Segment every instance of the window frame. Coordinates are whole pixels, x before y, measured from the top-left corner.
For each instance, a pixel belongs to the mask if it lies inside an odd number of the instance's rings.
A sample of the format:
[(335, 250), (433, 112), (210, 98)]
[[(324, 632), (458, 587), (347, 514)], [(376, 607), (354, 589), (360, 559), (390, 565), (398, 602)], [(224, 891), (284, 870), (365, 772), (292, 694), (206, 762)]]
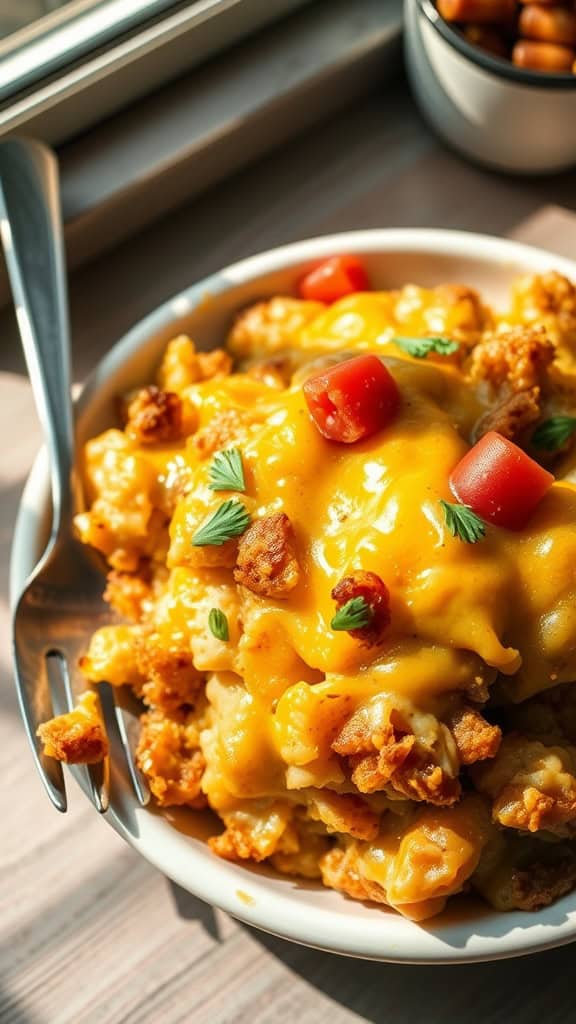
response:
[(7, 38), (0, 45), (0, 135), (25, 130), (48, 142), (59, 143), (89, 128), (98, 121), (124, 107), (263, 27), (312, 2), (306, 0), (230, 0), (106, 0), (95, 8), (90, 0), (78, 0), (69, 5), (68, 16), (65, 6)]

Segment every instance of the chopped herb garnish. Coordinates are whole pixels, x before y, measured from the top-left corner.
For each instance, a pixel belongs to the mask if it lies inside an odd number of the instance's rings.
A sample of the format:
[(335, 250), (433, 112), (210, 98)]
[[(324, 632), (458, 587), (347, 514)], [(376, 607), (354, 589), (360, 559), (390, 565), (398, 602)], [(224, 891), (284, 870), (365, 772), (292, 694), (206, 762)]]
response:
[(363, 628), (367, 626), (371, 623), (373, 616), (373, 612), (369, 605), (363, 597), (359, 596), (351, 599), (338, 609), (331, 622), (331, 629), (338, 631), (349, 631)]
[(451, 355), (459, 349), (459, 343), (446, 338), (438, 337), (424, 337), (420, 338), (402, 337), (394, 337), (392, 340), (402, 349), (408, 354), (419, 359), (425, 358), (431, 351), (443, 355)]
[(485, 535), (485, 525), (482, 519), (474, 512), (470, 506), (456, 503), (451, 503), (441, 500), (440, 504), (445, 514), (446, 525), (452, 536), (468, 543), (475, 543)]
[(220, 451), (215, 455), (209, 471), (209, 488), (214, 491), (226, 490), (244, 492), (246, 488), (241, 451), (237, 448), (232, 448), (225, 451)]
[(229, 629), (227, 617), (219, 608), (212, 608), (209, 613), (208, 622), (209, 628), (214, 637), (224, 642), (229, 641)]
[(193, 537), (191, 542), (195, 546), (220, 546), (230, 539), (243, 534), (250, 524), (250, 515), (243, 503), (235, 499), (229, 499), (220, 505), (216, 511), (203, 523)]
[(566, 415), (560, 415), (547, 419), (538, 425), (532, 435), (531, 440), (532, 445), (538, 449), (553, 452), (563, 447), (563, 446), (576, 431), (576, 418)]

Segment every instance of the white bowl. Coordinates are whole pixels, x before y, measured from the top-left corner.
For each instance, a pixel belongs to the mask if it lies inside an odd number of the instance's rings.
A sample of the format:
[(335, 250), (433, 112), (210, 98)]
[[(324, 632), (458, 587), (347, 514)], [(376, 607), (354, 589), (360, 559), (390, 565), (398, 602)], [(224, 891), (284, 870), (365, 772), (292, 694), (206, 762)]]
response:
[(558, 171), (576, 164), (576, 75), (542, 73), (519, 68), (472, 45), (439, 15), (431, 0), (405, 0), (405, 49), (410, 80), (422, 110), (437, 132), (456, 148), (479, 162), (504, 171), (527, 174)]
[[(183, 810), (166, 816), (137, 806), (117, 761), (113, 763), (112, 803), (105, 820), (151, 863), (188, 891), (251, 925), (302, 943), (344, 954), (392, 962), (437, 963), (499, 959), (567, 943), (576, 937), (576, 894), (568, 896), (542, 912), (499, 914), (474, 901), (458, 898), (444, 915), (420, 926), (388, 910), (359, 903), (317, 885), (275, 874), (266, 868), (228, 863), (212, 854), (203, 840), (215, 827), (211, 816)], [(181, 331), (188, 331), (203, 348), (221, 344), (233, 313), (250, 301), (279, 292), (292, 292), (298, 276), (310, 261), (339, 252), (361, 254), (377, 287), (393, 287), (409, 281), (429, 286), (453, 280), (479, 287), (492, 303), (503, 303), (511, 277), (519, 273), (554, 268), (576, 279), (576, 263), (509, 241), (460, 232), (409, 229), (364, 231), (305, 241), (249, 258), (195, 285), (171, 299), (133, 328), (105, 357), (89, 379), (77, 403), (79, 442), (114, 422), (114, 397), (120, 392), (149, 381), (167, 339)], [(36, 461), (23, 495), (16, 527), (11, 564), (11, 588), (14, 601), (44, 547), (49, 510), (49, 482), (45, 458), (41, 455)]]

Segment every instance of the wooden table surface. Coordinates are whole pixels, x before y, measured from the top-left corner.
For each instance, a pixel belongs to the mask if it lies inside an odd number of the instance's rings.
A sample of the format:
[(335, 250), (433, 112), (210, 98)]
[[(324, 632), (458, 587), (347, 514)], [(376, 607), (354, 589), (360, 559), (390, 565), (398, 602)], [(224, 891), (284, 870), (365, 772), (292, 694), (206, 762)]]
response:
[[(63, 817), (50, 807), (33, 768), (19, 720), (12, 683), (6, 581), (12, 525), (22, 485), (40, 439), (10, 312), (0, 315), (0, 436), (4, 439), (0, 467), (0, 631), (0, 1024), (225, 1024), (392, 1022), (402, 1024), (444, 1024), (448, 1021), (564, 1024), (575, 1019), (571, 947), (530, 958), (487, 965), (415, 968), (346, 960), (297, 946), (243, 926), (178, 889), (134, 853), (71, 786), (71, 811)], [(541, 207), (552, 203), (576, 210), (575, 174), (535, 180), (510, 179), (474, 168), (445, 149), (423, 125), (401, 82), (373, 96), (77, 273), (71, 281), (75, 374), (78, 380), (129, 325), (184, 285), (231, 261), (272, 245), (328, 231), (377, 226), (438, 226), (516, 235), (566, 253), (576, 253), (576, 216)]]

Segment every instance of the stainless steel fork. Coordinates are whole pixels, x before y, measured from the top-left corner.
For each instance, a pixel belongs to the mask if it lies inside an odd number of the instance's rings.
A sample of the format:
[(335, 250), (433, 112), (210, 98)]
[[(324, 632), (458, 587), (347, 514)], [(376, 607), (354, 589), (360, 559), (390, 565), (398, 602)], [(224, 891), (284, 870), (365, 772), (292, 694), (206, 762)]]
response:
[[(74, 429), (70, 390), (70, 349), (66, 283), (57, 161), (52, 151), (40, 144), (23, 138), (0, 142), (0, 230), (23, 349), (50, 462), (52, 506), (52, 529), (46, 549), (18, 599), (14, 612), (13, 633), (15, 675), (21, 712), (36, 764), (52, 803), (62, 812), (68, 807), (61, 763), (44, 755), (35, 731), (42, 721), (72, 709), (78, 660), (93, 630), (111, 618), (102, 598), (104, 577), (96, 562), (73, 535), (72, 520), (80, 493), (74, 466)], [(71, 771), (100, 813), (108, 807), (108, 763), (89, 766), (71, 766)], [(146, 788), (133, 760), (123, 709), (114, 704), (116, 722), (136, 796), (142, 805), (147, 801)]]

